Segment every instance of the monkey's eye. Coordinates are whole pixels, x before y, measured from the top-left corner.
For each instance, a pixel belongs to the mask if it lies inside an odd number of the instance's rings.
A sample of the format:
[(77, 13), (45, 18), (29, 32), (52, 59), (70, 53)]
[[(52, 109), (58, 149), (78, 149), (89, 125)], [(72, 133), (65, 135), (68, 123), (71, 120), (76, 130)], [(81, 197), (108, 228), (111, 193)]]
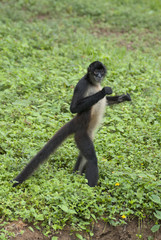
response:
[(95, 76), (102, 75), (104, 74), (104, 70), (102, 69), (96, 69), (95, 68), (94, 73)]
[(97, 70), (95, 70), (94, 73), (95, 76), (98, 76), (101, 72)]
[(95, 70), (94, 73), (95, 76), (101, 78), (103, 76), (104, 72), (102, 69), (100, 70)]

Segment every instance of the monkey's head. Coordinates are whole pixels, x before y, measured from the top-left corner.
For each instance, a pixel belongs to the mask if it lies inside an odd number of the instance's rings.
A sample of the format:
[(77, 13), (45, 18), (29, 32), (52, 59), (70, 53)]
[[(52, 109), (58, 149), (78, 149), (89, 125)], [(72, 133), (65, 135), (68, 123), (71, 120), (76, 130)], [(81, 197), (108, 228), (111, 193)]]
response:
[(100, 62), (98, 61), (94, 61), (96, 62), (91, 63), (88, 68), (88, 73), (89, 79), (91, 83), (96, 85), (100, 83), (103, 79), (105, 76), (107, 71), (105, 66)]

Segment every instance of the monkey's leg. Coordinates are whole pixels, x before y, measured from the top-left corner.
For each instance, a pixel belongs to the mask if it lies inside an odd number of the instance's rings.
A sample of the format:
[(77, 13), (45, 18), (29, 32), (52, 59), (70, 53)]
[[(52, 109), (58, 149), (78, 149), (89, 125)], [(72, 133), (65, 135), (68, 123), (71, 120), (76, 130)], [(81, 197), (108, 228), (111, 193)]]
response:
[(73, 172), (78, 172), (79, 174), (83, 174), (85, 171), (86, 166), (87, 162), (86, 158), (85, 158), (80, 152), (76, 163), (74, 168)]
[(83, 156), (87, 159), (86, 168), (86, 172), (85, 172), (87, 180), (88, 180), (88, 185), (92, 187), (93, 187), (97, 184), (98, 178), (98, 174), (97, 159), (93, 143), (89, 136), (88, 136), (87, 132), (77, 132), (75, 135), (75, 140), (77, 145)]

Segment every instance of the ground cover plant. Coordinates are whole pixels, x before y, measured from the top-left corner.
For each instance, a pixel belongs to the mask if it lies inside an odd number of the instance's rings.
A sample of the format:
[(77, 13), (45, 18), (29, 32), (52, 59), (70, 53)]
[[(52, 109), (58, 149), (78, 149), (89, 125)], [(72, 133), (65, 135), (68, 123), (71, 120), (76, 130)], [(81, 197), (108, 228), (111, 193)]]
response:
[[(92, 237), (92, 230), (91, 226), (96, 220), (100, 219), (114, 226), (124, 223), (135, 217), (141, 221), (147, 219), (153, 221), (152, 232), (160, 231), (161, 209), (161, 82), (161, 50), (160, 46), (161, 18), (161, 1), (141, 0), (119, 0), (115, 1), (91, 0), (87, 1), (65, 0), (57, 1), (45, 0), (7, 0), (0, 2), (0, 141), (0, 208), (1, 228), (0, 239), (11, 239), (11, 234), (3, 226), (9, 222), (21, 219), (25, 222), (33, 223), (37, 228), (43, 229), (44, 234), (49, 235), (55, 230), (63, 229), (68, 224), (71, 230), (84, 230)], [(99, 172), (100, 176), (98, 186), (92, 189), (88, 186), (84, 177), (72, 174), (72, 169), (78, 153), (73, 138), (68, 139), (33, 176), (20, 186), (13, 189), (10, 181), (15, 177), (31, 158), (53, 135), (61, 126), (72, 118), (69, 107), (74, 87), (78, 81), (84, 74), (88, 65), (95, 60), (102, 61), (107, 67), (108, 73), (103, 85), (112, 87), (114, 94), (130, 93), (132, 100), (132, 104), (126, 103), (107, 108), (102, 127), (98, 131), (95, 141), (95, 146), (99, 162)], [(84, 239), (78, 233), (76, 239)], [(148, 239), (154, 239), (151, 233)], [(135, 239), (144, 238), (139, 235)]]

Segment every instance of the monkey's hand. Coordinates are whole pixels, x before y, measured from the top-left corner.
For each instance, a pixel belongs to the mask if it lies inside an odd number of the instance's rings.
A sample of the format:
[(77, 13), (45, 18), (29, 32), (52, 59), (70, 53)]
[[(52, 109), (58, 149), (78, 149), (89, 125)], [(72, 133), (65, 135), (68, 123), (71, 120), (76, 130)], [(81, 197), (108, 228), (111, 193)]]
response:
[(104, 87), (102, 90), (102, 91), (104, 95), (108, 95), (112, 94), (112, 90), (111, 87)]
[(120, 102), (127, 101), (131, 101), (131, 98), (129, 94), (127, 93), (128, 94), (124, 94), (120, 96), (119, 95), (118, 101)]

